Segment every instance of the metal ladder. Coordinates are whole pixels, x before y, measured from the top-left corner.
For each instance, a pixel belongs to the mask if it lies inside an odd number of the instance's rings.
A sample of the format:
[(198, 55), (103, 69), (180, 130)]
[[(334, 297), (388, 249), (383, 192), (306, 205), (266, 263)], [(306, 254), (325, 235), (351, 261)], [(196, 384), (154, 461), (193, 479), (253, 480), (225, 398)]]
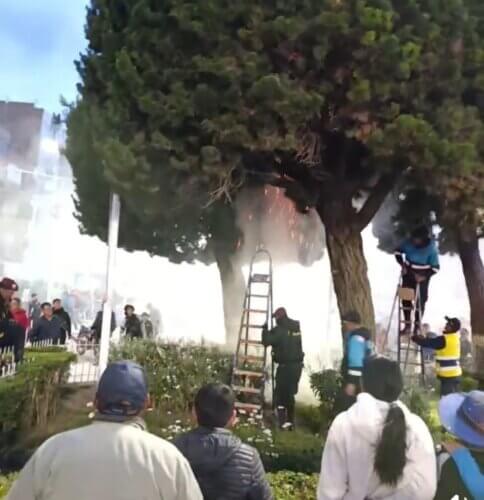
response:
[[(245, 296), (236, 352), (234, 358), (231, 386), (237, 398), (236, 405), (238, 412), (244, 414), (261, 413), (264, 406), (266, 374), (267, 350), (262, 343), (262, 330), (265, 322), (270, 329), (272, 325), (273, 301), (272, 272), (272, 259), (268, 251), (261, 248), (256, 251), (251, 261), (247, 286)], [(263, 267), (262, 271), (256, 271), (256, 267)]]
[[(415, 311), (419, 308), (419, 328), (421, 328), (423, 318), (422, 317), (420, 298), (420, 287), (418, 283), (416, 289), (402, 287), (402, 278), (401, 276), (394, 299), (387, 329), (386, 331), (384, 345), (386, 344), (393, 319), (398, 302), (398, 314), (397, 333), (398, 337), (397, 346), (397, 360), (399, 364), (404, 378), (413, 378), (418, 377), (422, 385), (425, 385), (426, 380), (425, 369), (425, 361), (423, 352), (423, 348), (411, 341), (412, 330), (415, 320)], [(406, 322), (405, 317), (405, 311), (410, 311), (410, 320)], [(405, 300), (412, 303), (412, 307), (405, 307), (403, 303)], [(407, 335), (401, 335), (402, 330), (408, 330)], [(413, 367), (415, 371), (409, 373), (408, 367)]]

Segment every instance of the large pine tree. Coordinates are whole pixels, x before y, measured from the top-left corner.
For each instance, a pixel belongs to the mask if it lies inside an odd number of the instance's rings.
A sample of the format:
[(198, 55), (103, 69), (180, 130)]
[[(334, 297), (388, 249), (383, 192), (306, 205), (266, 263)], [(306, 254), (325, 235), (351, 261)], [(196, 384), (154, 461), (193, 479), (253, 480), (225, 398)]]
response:
[[(483, 85), (483, 44), (476, 18), (469, 9), (476, 0), (279, 0), (232, 2), (225, 0), (92, 0), (87, 22), (88, 49), (79, 62), (81, 103), (100, 125), (95, 150), (105, 181), (123, 197), (130, 210), (147, 225), (157, 228), (165, 216), (185, 204), (196, 207), (194, 214), (230, 198), (253, 176), (283, 188), (302, 213), (314, 206), (325, 226), (335, 288), (340, 309), (357, 308), (370, 326), (373, 322), (373, 307), (360, 235), (396, 182), (416, 170), (428, 176), (477, 170), (483, 166), (481, 146), (463, 125), (450, 133), (442, 119), (448, 110), (463, 111), (467, 94), (479, 92)], [(85, 174), (74, 165), (77, 178)]]

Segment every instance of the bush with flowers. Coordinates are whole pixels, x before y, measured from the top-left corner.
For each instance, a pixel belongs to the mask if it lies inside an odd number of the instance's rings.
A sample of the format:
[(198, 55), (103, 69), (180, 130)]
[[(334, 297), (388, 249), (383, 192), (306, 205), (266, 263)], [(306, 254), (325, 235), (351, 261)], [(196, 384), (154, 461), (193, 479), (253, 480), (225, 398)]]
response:
[(232, 357), (216, 348), (188, 343), (160, 343), (146, 340), (125, 341), (111, 349), (111, 360), (128, 359), (138, 362), (145, 368), (147, 374), (151, 397), (156, 413), (164, 414), (168, 411), (175, 416), (188, 413), (196, 390), (204, 384), (213, 381), (229, 383), (232, 361)]

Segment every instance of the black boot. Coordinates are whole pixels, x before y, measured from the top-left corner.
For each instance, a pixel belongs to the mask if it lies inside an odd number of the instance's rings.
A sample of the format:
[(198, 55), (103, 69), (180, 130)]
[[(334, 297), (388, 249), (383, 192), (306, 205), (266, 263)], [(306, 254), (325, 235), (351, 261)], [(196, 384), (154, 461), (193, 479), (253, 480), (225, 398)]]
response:
[(287, 412), (286, 408), (282, 406), (278, 406), (276, 409), (277, 415), (278, 425), (280, 429), (283, 429), (285, 424), (287, 423)]

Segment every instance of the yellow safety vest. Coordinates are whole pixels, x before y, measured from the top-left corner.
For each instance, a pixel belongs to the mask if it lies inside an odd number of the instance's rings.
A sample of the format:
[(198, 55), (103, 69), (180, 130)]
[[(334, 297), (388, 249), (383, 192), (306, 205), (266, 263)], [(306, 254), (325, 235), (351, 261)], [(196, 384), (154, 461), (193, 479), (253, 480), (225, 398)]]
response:
[(436, 351), (435, 355), (436, 365), (436, 375), (443, 378), (458, 377), (462, 375), (462, 370), (460, 364), (460, 335), (459, 331), (454, 333), (448, 333), (444, 334), (445, 340), (445, 347)]

